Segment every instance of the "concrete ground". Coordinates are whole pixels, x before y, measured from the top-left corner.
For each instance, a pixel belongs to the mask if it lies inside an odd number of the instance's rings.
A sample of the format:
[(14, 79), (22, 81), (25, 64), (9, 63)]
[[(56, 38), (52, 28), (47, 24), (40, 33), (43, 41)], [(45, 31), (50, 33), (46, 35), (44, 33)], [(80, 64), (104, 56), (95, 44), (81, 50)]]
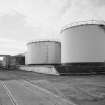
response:
[(100, 75), (82, 76), (56, 76), (52, 75), (40, 74), (33, 72), (22, 71), (18, 70), (10, 71), (5, 71), (1, 70), (0, 73), (0, 105), (105, 105), (105, 75)]

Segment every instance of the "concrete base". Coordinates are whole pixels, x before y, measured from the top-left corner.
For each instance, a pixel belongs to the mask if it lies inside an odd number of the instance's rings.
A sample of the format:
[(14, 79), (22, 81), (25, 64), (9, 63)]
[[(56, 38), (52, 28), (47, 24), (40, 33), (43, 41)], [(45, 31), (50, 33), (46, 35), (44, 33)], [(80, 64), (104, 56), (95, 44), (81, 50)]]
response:
[(68, 63), (56, 65), (34, 65), (20, 66), (19, 68), (22, 70), (31, 71), (41, 73), (56, 75), (85, 75), (86, 73), (86, 75), (90, 74), (88, 75), (97, 74), (105, 74), (105, 63), (103, 62), (87, 62), (83, 63), (81, 62), (79, 63)]
[(55, 75), (59, 75), (59, 74), (56, 70), (54, 66), (50, 65), (52, 66), (48, 65), (41, 65), (43, 66), (39, 65), (41, 66), (33, 65), (31, 66), (20, 66), (19, 69), (23, 70), (36, 72), (41, 73), (50, 74)]
[(60, 75), (64, 74), (64, 75), (79, 74), (101, 74), (105, 73), (105, 62), (89, 62), (81, 63), (83, 62), (80, 62), (76, 63), (66, 63), (61, 65), (55, 66), (55, 67), (57, 71), (57, 73), (58, 71)]

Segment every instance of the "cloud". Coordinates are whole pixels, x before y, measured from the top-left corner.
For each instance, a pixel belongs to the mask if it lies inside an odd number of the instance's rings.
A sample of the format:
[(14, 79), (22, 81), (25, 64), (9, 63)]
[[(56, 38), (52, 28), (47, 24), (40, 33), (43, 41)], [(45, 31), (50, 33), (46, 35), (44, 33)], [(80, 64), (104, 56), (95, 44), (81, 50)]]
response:
[(11, 11), (11, 9), (16, 9), (18, 5), (19, 0), (0, 0), (0, 13), (3, 14), (7, 13)]
[[(76, 21), (81, 21), (94, 19), (99, 20), (105, 20), (105, 0), (60, 0), (0, 0), (0, 43), (3, 43), (0, 45), (0, 49), (2, 46), (2, 49), (5, 48), (5, 51), (8, 52), (7, 49), (12, 52), (17, 52), (22, 51), (25, 49), (25, 43), (26, 43), (31, 40), (44, 39), (59, 39), (59, 32), (61, 28), (61, 27)], [(13, 51), (12, 50), (12, 49), (16, 49)], [(4, 43), (7, 42), (8, 44)]]
[(82, 1), (78, 0), (72, 0), (72, 6), (71, 4), (70, 8), (68, 8), (64, 14), (63, 13), (61, 24), (64, 25), (75, 22), (76, 21), (92, 20), (105, 20), (105, 14), (104, 16), (105, 12), (105, 0), (80, 0)]
[(95, 5), (93, 6), (100, 7), (105, 6), (105, 0), (89, 0), (90, 4)]
[(4, 42), (16, 42), (16, 40), (12, 39), (8, 39), (1, 37), (0, 39), (0, 43), (2, 42), (6, 43)]
[(20, 8), (20, 12), (27, 16), (27, 19), (28, 23), (29, 23), (35, 27), (38, 27), (39, 28), (41, 32), (40, 34), (43, 34), (40, 36), (44, 37), (42, 36), (47, 34), (48, 37), (50, 34), (50, 38), (52, 35), (52, 37), (54, 36), (55, 38), (56, 34), (55, 36), (58, 26), (59, 28), (59, 23), (62, 15), (64, 14), (67, 9), (71, 4), (71, 2), (70, 2), (71, 0), (29, 0), (31, 1), (27, 0), (22, 0), (20, 3), (19, 10)]
[(0, 49), (0, 54), (12, 54), (12, 55), (22, 52), (24, 52), (25, 49), (23, 43), (17, 41), (13, 39), (4, 38), (0, 37), (0, 47), (1, 51)]
[(29, 0), (21, 0), (20, 3), (19, 7), (20, 11), (21, 12), (27, 16), (27, 22), (35, 27), (38, 27), (41, 32), (38, 34), (41, 34), (41, 37), (45, 37), (47, 36), (51, 38), (52, 37), (53, 39), (53, 37), (57, 38), (58, 36), (59, 31), (61, 27), (65, 25), (76, 21), (96, 19), (97, 20), (105, 20), (105, 15), (103, 15), (103, 14), (105, 10), (105, 0), (71, 0)]
[(26, 18), (24, 15), (16, 11), (12, 11), (11, 13), (5, 14), (0, 17), (0, 36), (8, 38), (10, 38), (20, 41), (27, 42), (25, 41), (29, 40), (33, 38), (35, 38), (38, 36), (36, 35), (34, 34), (39, 32), (39, 29), (36, 28), (35, 30), (33, 27), (27, 25), (27, 21), (25, 20)]
[[(22, 35), (27, 34), (25, 35), (30, 34), (30, 37), (26, 37), (30, 39), (30, 40), (34, 38), (34, 39), (44, 38), (46, 37), (51, 38), (57, 38), (61, 26), (72, 22), (91, 19), (104, 19), (104, 17), (103, 13), (105, 9), (105, 1), (103, 0), (65, 0), (16, 0), (12, 1), (12, 0), (11, 1), (7, 6), (9, 9), (11, 5), (12, 11), (9, 12), (9, 16), (4, 16), (4, 24), (5, 22), (5, 17), (9, 18), (8, 19), (8, 23), (9, 21), (12, 22), (4, 25), (6, 25), (13, 28), (14, 27), (15, 29), (19, 27), (20, 27), (18, 30), (18, 34), (20, 34), (19, 31), (22, 29), (27, 31), (23, 31)], [(13, 14), (13, 10), (19, 11), (13, 16), (10, 16), (10, 14)], [(12, 31), (13, 34), (17, 33), (16, 29), (15, 31)], [(8, 3), (7, 1), (6, 5)], [(27, 30), (29, 29), (30, 31)], [(101, 11), (103, 12), (100, 12)], [(26, 28), (23, 28), (24, 27)], [(10, 28), (9, 29), (10, 31)]]

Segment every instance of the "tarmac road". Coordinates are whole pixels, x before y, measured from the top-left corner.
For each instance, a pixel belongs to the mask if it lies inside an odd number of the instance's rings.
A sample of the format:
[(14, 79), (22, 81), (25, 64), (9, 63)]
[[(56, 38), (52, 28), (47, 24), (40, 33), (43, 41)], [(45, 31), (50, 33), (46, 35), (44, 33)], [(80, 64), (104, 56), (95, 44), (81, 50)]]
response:
[(71, 101), (64, 100), (64, 99), (60, 97), (56, 97), (53, 95), (45, 91), (44, 91), (41, 89), (37, 87), (30, 85), (31, 84), (23, 81), (17, 80), (10, 80), (12, 81), (1, 82), (4, 87), (8, 92), (11, 96), (13, 100), (16, 105), (76, 105), (70, 102)]
[(56, 76), (50, 75), (40, 74), (33, 72), (22, 71), (18, 70), (13, 70), (15, 71), (0, 71), (0, 105), (105, 105), (105, 75), (101, 75), (83, 76)]

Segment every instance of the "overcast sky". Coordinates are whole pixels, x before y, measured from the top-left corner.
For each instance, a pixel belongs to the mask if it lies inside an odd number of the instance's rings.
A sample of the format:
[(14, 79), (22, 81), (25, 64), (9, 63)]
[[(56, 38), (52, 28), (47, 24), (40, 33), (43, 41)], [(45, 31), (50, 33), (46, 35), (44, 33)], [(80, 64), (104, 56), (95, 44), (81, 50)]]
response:
[(105, 20), (105, 0), (0, 0), (0, 54), (11, 54), (13, 55), (19, 53), (24, 52), (26, 48), (26, 44), (27, 42), (32, 40), (47, 39), (59, 39), (60, 37), (59, 32), (62, 26), (67, 25), (65, 24), (70, 24), (71, 22), (95, 19), (96, 20)]

